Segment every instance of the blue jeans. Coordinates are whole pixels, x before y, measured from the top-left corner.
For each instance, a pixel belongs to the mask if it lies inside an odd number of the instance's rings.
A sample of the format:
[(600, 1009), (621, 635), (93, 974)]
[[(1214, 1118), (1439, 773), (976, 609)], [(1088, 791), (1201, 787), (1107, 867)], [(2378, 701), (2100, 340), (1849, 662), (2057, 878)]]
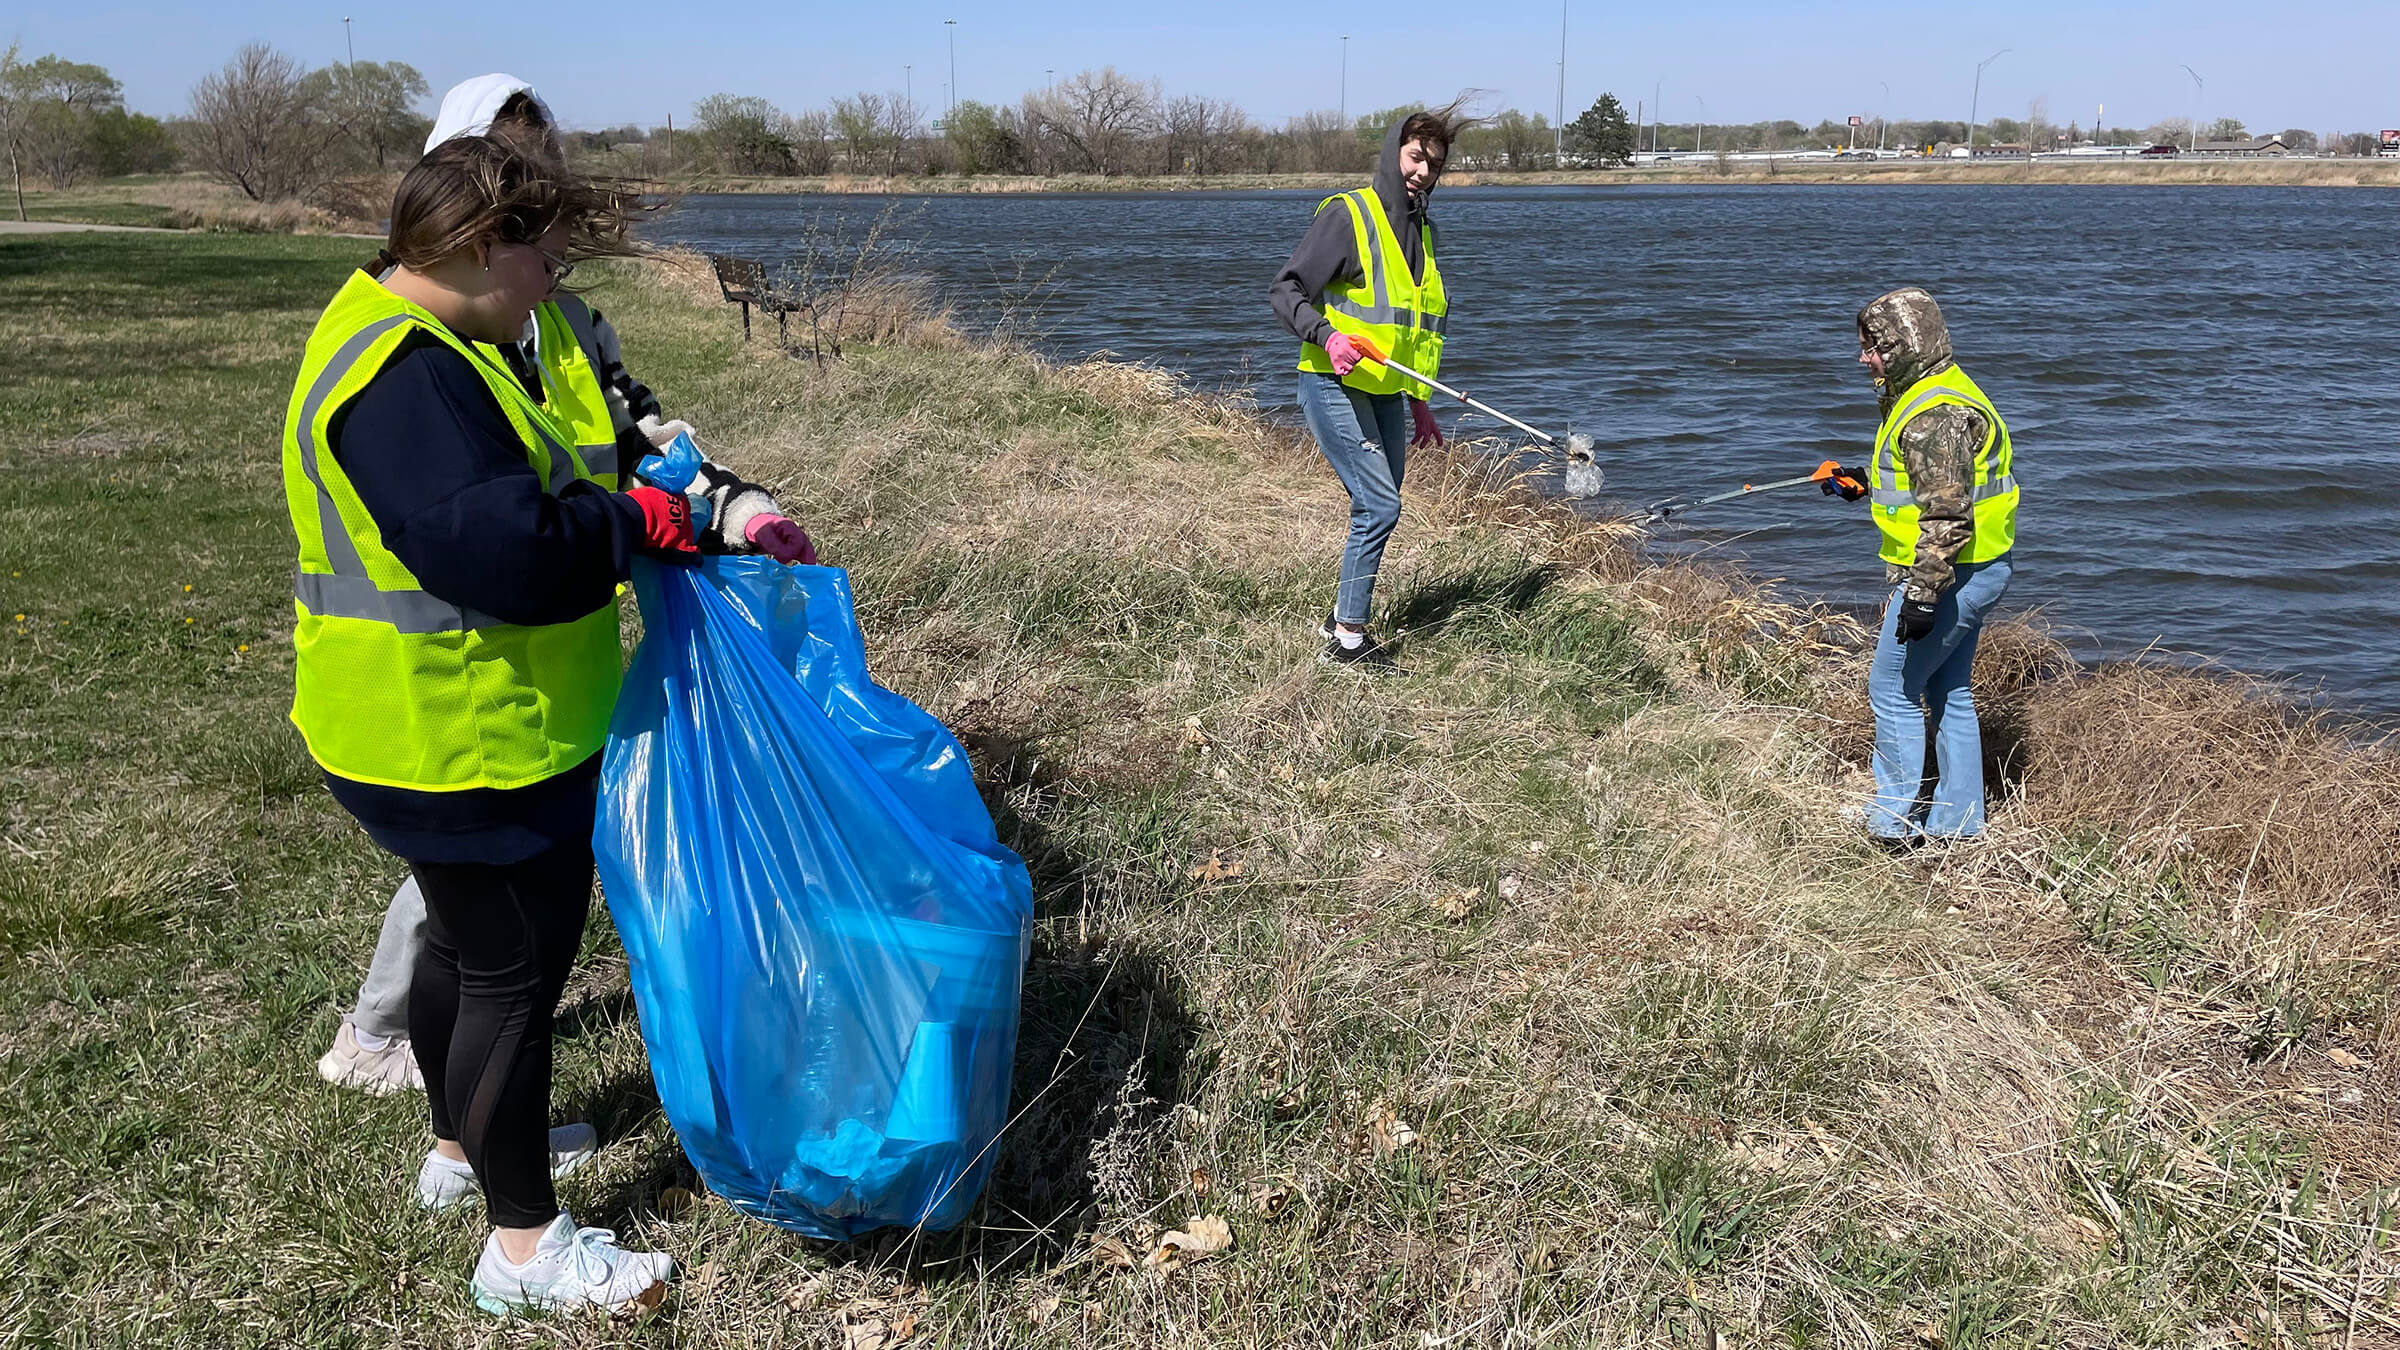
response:
[[(1943, 838), (1970, 838), (1982, 833), (1985, 818), (1980, 731), (1970, 685), (1971, 668), (1983, 620), (2008, 587), (2012, 561), (2005, 555), (1982, 564), (1959, 564), (1956, 582), (1939, 600), (1931, 633), (1906, 645), (1896, 642), (1895, 625), (1902, 594), (1897, 588), (1887, 605), (1868, 681), (1868, 693), (1877, 724), (1873, 768), (1876, 795), (1868, 811), (1868, 830), (1881, 838), (1902, 838), (1914, 833)], [(1927, 741), (1933, 745), (1936, 774), (1930, 795), (1926, 791)]]
[(1374, 582), (1384, 548), (1399, 519), (1401, 484), (1412, 423), (1404, 394), (1372, 395), (1349, 388), (1331, 373), (1299, 372), (1299, 402), (1311, 432), (1351, 498), (1350, 530), (1343, 553), (1333, 617), (1337, 622), (1360, 627), (1367, 622)]

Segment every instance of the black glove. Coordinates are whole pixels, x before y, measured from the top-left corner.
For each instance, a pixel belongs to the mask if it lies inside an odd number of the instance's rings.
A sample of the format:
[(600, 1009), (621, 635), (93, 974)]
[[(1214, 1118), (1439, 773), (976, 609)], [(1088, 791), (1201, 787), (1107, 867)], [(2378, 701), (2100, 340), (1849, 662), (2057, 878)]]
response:
[(1936, 602), (1905, 598), (1900, 603), (1895, 625), (1895, 638), (1898, 643), (1904, 644), (1930, 635), (1935, 625)]
[(1867, 470), (1842, 465), (1835, 470), (1835, 475), (1820, 482), (1821, 493), (1829, 497), (1838, 495), (1846, 501), (1857, 501), (1866, 495)]

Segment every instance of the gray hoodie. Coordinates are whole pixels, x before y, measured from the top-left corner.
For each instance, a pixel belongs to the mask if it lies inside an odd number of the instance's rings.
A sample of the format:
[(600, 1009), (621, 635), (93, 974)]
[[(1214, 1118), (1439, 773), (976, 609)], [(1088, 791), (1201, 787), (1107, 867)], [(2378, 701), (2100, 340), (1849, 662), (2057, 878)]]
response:
[[(1366, 267), (1358, 256), (1347, 210), (1319, 210), (1310, 228), (1270, 287), (1269, 300), (1278, 318), (1293, 335), (1321, 347), (1334, 331), (1318, 307), (1319, 296), (1337, 280), (1363, 281)], [(1422, 280), (1424, 260), (1419, 225), (1431, 223), (1426, 214), (1426, 200), (1409, 194), (1400, 171), (1400, 135), (1405, 117), (1394, 120), (1385, 138), (1372, 186), (1398, 237), (1404, 259), (1414, 280)], [(1433, 227), (1437, 253), (1440, 231)]]

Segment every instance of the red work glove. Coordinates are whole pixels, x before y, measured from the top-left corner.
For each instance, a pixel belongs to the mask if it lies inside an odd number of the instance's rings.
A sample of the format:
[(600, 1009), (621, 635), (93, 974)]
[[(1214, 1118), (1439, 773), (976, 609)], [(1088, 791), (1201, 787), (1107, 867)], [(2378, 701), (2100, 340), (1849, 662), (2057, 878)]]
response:
[(1335, 373), (1339, 376), (1347, 376), (1362, 360), (1382, 362), (1384, 355), (1371, 340), (1336, 331), (1327, 341), (1326, 348)]
[(644, 484), (625, 493), (641, 508), (644, 524), (643, 552), (666, 562), (688, 565), (696, 564), (701, 557), (691, 524), (689, 500), (684, 496)]
[(806, 565), (818, 565), (818, 556), (809, 537), (801, 527), (782, 515), (762, 514), (752, 519), (745, 527), (745, 536), (748, 542), (760, 551), (782, 562)]
[(1410, 397), (1409, 404), (1414, 426), (1414, 435), (1411, 443), (1412, 447), (1443, 446), (1446, 442), (1432, 411), (1426, 402)]

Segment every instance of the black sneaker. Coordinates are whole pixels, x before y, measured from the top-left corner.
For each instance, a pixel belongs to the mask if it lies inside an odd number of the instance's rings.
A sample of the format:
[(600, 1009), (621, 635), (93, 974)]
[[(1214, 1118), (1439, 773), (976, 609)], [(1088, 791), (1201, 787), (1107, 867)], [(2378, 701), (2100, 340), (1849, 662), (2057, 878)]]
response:
[(1337, 638), (1330, 638), (1320, 659), (1325, 663), (1372, 669), (1388, 670), (1394, 668), (1394, 662), (1386, 649), (1371, 635), (1366, 635), (1356, 647), (1346, 646)]
[(1321, 621), (1318, 630), (1320, 637), (1330, 642), (1335, 640), (1337, 636), (1336, 620), (1330, 611), (1327, 616)]

